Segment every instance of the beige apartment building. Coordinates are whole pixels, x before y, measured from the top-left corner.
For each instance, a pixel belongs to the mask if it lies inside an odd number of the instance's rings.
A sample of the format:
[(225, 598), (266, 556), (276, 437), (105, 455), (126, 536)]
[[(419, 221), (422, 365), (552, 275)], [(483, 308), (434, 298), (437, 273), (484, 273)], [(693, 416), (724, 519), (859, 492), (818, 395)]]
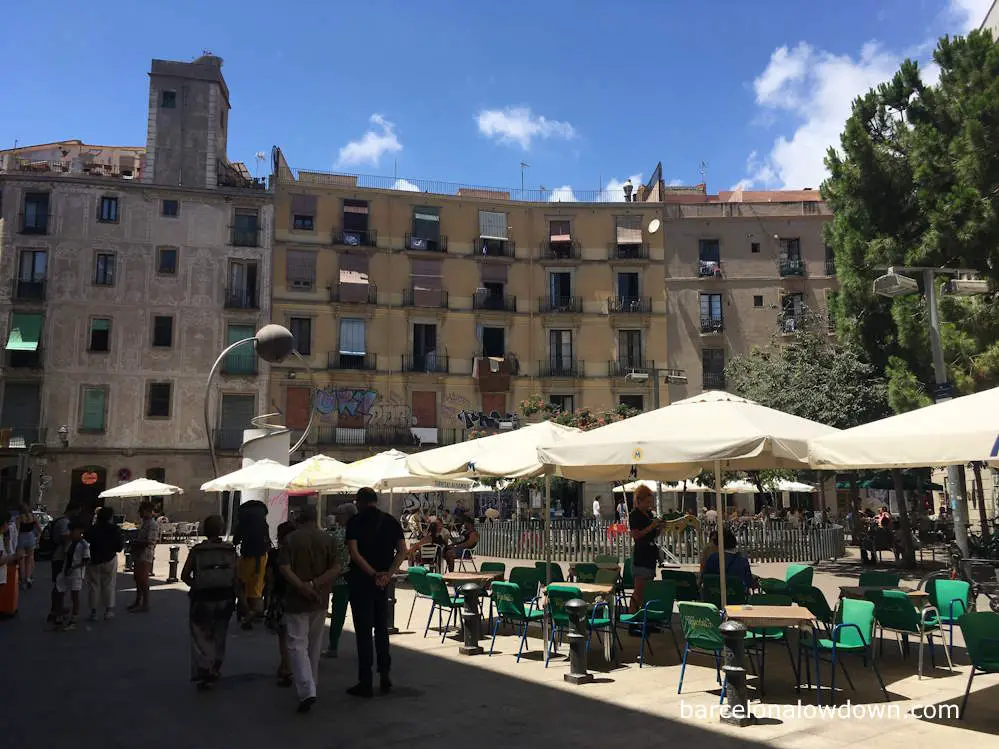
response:
[[(102, 490), (132, 478), (151, 477), (182, 486), (185, 495), (166, 499), (166, 514), (191, 520), (216, 506), (214, 497), (202, 497), (197, 487), (211, 476), (203, 414), (207, 374), (225, 343), (250, 335), (269, 318), (271, 194), (241, 166), (226, 159), (229, 98), (219, 58), (207, 55), (189, 63), (153, 60), (150, 71), (147, 141), (144, 147), (105, 147), (67, 141), (0, 152), (0, 275), (0, 323), (6, 336), (0, 392), (0, 487), (5, 505), (23, 499), (61, 510), (69, 500), (92, 505)], [(223, 453), (220, 468), (236, 468), (241, 431), (265, 403), (268, 372), (248, 348), (226, 360), (212, 394), (214, 436)]]

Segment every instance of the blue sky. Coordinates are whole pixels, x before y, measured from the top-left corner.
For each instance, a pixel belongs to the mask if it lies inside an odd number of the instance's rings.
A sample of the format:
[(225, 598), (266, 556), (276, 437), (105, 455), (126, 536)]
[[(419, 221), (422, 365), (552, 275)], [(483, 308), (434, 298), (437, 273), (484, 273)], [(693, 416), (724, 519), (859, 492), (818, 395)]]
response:
[(0, 109), (0, 147), (72, 138), (103, 144), (145, 144), (147, 74), (151, 58), (191, 60), (207, 48), (222, 57), (231, 95), (229, 156), (255, 169), (254, 154), (279, 144), (293, 167), (452, 181), (491, 186), (520, 186), (520, 161), (528, 162), (527, 186), (592, 190), (648, 174), (661, 159), (666, 179), (688, 184), (700, 181), (699, 163), (706, 161), (708, 188), (817, 186), (822, 177), (822, 153), (837, 138), (853, 97), (891, 74), (906, 55), (926, 61), (939, 34), (962, 33), (981, 22), (991, 0), (841, 0), (835, 3), (794, 0), (633, 0), (625, 3), (579, 0), (495, 3), (395, 0), (354, 3), (313, 0), (286, 3), (222, 0), (195, 2), (110, 1), (98, 6), (66, 0), (49, 0), (42, 17), (31, 3), (11, 3), (5, 10), (5, 33), (0, 58), (8, 82)]

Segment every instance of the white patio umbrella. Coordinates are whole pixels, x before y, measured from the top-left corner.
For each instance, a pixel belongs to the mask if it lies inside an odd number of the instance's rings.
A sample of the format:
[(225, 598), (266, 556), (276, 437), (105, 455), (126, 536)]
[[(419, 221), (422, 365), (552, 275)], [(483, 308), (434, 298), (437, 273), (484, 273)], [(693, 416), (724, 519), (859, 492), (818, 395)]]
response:
[(901, 468), (960, 465), (972, 462), (999, 463), (999, 388), (993, 388), (982, 392), (961, 397), (866, 424), (812, 440), (809, 445), (809, 457), (813, 467), (828, 470), (876, 468)]
[[(559, 475), (578, 480), (606, 479), (634, 472), (638, 478), (649, 477), (660, 478), (671, 473), (680, 477), (697, 475), (704, 466), (713, 467), (716, 478), (716, 504), (721, 508), (723, 491), (720, 481), (723, 470), (757, 470), (779, 468), (801, 469), (808, 466), (808, 440), (835, 433), (834, 428), (776, 410), (725, 392), (709, 391), (656, 410), (577, 435), (560, 443), (538, 448), (539, 460), (553, 467)], [(723, 562), (720, 567), (722, 605), (727, 602)], [(718, 524), (719, 548), (723, 548), (721, 520)]]
[(104, 491), (99, 494), (99, 498), (129, 498), (150, 497), (183, 494), (182, 488), (145, 478), (139, 478)]
[(243, 491), (265, 489), (277, 491), (285, 491), (289, 482), (289, 473), (292, 467), (285, 466), (273, 460), (267, 459), (262, 459), (248, 466), (204, 483), (201, 487), (201, 491), (208, 492)]
[(287, 489), (292, 491), (327, 490), (345, 487), (339, 483), (339, 476), (348, 468), (348, 464), (322, 454), (318, 454), (303, 461), (288, 467), (286, 475), (288, 480)]

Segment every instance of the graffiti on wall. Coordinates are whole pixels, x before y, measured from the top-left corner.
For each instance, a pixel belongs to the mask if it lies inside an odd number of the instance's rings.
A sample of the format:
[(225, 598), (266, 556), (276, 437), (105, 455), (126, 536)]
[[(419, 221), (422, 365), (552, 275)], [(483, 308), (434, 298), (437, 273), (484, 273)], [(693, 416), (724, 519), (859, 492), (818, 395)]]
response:
[(366, 417), (370, 415), (378, 397), (377, 391), (369, 389), (339, 388), (329, 386), (316, 390), (316, 409), (321, 416), (328, 416), (334, 414), (341, 416), (361, 416)]
[(410, 494), (406, 496), (403, 502), (403, 512), (408, 513), (421, 512), (427, 516), (442, 516), (445, 508), (445, 502), (443, 494), (438, 493), (434, 494), (426, 494), (420, 495)]
[(478, 411), (464, 410), (456, 413), (456, 418), (463, 428), (468, 429), (500, 429), (500, 422), (508, 422), (512, 424), (512, 428), (517, 428), (519, 425), (519, 414), (513, 413), (500, 414), (497, 410), (489, 413)]

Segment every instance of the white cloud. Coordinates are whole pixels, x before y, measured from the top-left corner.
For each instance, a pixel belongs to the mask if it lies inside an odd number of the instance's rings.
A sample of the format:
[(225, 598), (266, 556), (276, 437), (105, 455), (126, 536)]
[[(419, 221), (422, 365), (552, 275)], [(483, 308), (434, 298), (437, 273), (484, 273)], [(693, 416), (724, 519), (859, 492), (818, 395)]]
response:
[(949, 0), (948, 12), (958, 25), (961, 33), (966, 33), (981, 26), (992, 4), (992, 0)]
[(754, 187), (771, 188), (776, 185), (778, 178), (772, 166), (759, 158), (758, 151), (752, 150), (747, 159), (745, 169), (747, 176), (731, 187), (732, 191), (753, 189)]
[(666, 186), (671, 187), (682, 186), (685, 184), (683, 179), (678, 178), (673, 178), (665, 182)]
[(406, 191), (419, 192), (422, 190), (417, 185), (404, 179), (400, 178), (395, 181), (392, 189)]
[(476, 119), (479, 132), (483, 135), (503, 143), (515, 143), (520, 145), (522, 149), (528, 150), (535, 138), (547, 139), (552, 138), (570, 139), (576, 136), (575, 130), (570, 123), (548, 119), (543, 116), (533, 114), (529, 107), (508, 107), (504, 109), (483, 110), (478, 113)]
[(373, 127), (365, 132), (360, 139), (349, 142), (339, 149), (339, 154), (334, 168), (340, 168), (365, 164), (378, 167), (383, 154), (400, 152), (403, 148), (395, 133), (395, 125), (377, 113), (370, 116), (369, 120)]
[(564, 185), (564, 186), (551, 190), (547, 198), (548, 202), (577, 202), (576, 196), (574, 194), (572, 187), (568, 185)]
[(630, 180), (635, 189), (642, 184), (642, 174), (638, 173), (630, 176), (625, 181), (620, 181), (615, 178), (611, 178), (606, 184), (602, 198), (605, 202), (624, 202), (624, 196), (623, 187), (626, 181)]

